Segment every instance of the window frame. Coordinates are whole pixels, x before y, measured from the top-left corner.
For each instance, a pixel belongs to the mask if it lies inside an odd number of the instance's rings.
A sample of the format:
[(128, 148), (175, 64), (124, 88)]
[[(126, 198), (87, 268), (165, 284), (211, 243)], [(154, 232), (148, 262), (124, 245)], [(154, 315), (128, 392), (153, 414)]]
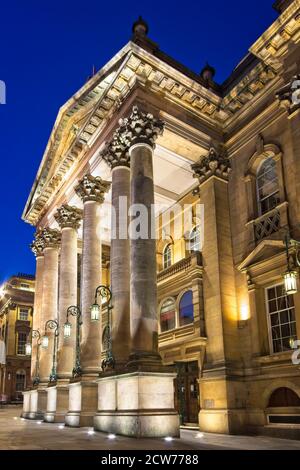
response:
[[(177, 303), (178, 309), (177, 307), (178, 313), (178, 328), (183, 328), (185, 327), (193, 324), (195, 320), (194, 311), (194, 293), (192, 287), (186, 289), (182, 292), (181, 292), (177, 299)], [(193, 321), (184, 325), (180, 325), (180, 303), (184, 295), (189, 292), (193, 293), (192, 294), (193, 315)]]
[[(280, 203), (280, 184), (277, 165), (275, 160), (272, 156), (268, 156), (262, 160), (258, 166), (256, 172), (255, 179), (256, 199), (256, 203), (258, 211), (258, 216), (262, 216), (275, 209)], [(270, 193), (265, 197), (261, 198), (260, 195), (259, 178), (263, 177), (259, 174), (265, 164), (270, 161), (274, 162), (273, 163), (273, 167), (275, 170), (276, 179), (277, 183), (277, 188), (275, 192)], [(263, 212), (262, 207), (262, 203), (270, 198), (277, 194), (278, 196), (278, 200), (277, 204), (273, 207), (268, 209)]]
[[(166, 297), (160, 302), (159, 307), (159, 330), (161, 334), (176, 330), (178, 327), (178, 320), (177, 322), (178, 315), (176, 298), (173, 296), (170, 296)], [(175, 324), (174, 328), (171, 328), (164, 331), (162, 331), (161, 324), (161, 311), (164, 304), (166, 301), (171, 300), (174, 302), (174, 312), (175, 310), (174, 317), (175, 321), (174, 324)]]
[[(167, 269), (172, 266), (173, 262), (173, 256), (172, 243), (167, 243), (164, 248), (163, 251), (162, 262), (163, 270)], [(165, 266), (165, 254), (168, 249), (170, 251), (169, 262), (168, 266)]]
[[(18, 318), (20, 321), (29, 321), (30, 309), (29, 307), (24, 306), (20, 306), (18, 309)], [(27, 312), (27, 316), (26, 320), (25, 320), (22, 318), (21, 317), (21, 310), (26, 310)]]
[[(201, 252), (201, 233), (200, 226), (201, 225), (197, 224), (191, 230), (189, 234), (189, 252), (192, 253), (197, 252)], [(196, 249), (192, 249), (191, 244), (192, 237), (191, 236), (193, 232), (196, 233), (197, 233), (198, 230), (198, 234), (195, 236), (195, 240), (198, 235), (198, 240), (197, 245), (199, 245), (199, 249), (195, 250)]]
[[(265, 308), (267, 316), (268, 341), (269, 343), (270, 355), (286, 354), (289, 353), (290, 355), (293, 350), (292, 348), (288, 350), (284, 351), (282, 351), (274, 352), (273, 341), (272, 333), (271, 316), (269, 309), (269, 301), (267, 291), (270, 289), (275, 288), (278, 286), (284, 286), (284, 282), (277, 282), (268, 286), (264, 287), (265, 304)], [(297, 334), (297, 326), (296, 313), (296, 309), (295, 300), (294, 303), (294, 307), (296, 330), (296, 336)], [(276, 310), (277, 314), (279, 313), (278, 309), (277, 311)], [(282, 336), (280, 339), (282, 340)]]
[[(28, 338), (28, 337), (27, 333), (22, 331), (18, 331), (17, 334), (16, 351), (16, 355), (20, 356), (24, 356), (26, 355), (26, 351), (25, 348)], [(24, 349), (24, 353), (20, 352), (19, 351), (19, 341), (20, 335), (25, 335)]]

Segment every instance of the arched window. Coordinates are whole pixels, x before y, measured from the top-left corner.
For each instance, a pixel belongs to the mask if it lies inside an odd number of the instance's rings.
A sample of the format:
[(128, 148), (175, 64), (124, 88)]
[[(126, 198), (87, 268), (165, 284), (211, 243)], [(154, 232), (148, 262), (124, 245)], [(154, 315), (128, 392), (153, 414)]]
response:
[(163, 269), (166, 269), (171, 266), (172, 262), (172, 251), (171, 244), (169, 244), (164, 248), (163, 255)]
[(190, 240), (189, 247), (189, 248), (191, 252), (196, 251), (200, 251), (201, 247), (200, 233), (200, 229), (199, 225), (197, 225), (191, 230), (189, 240)]
[(257, 172), (256, 180), (257, 186), (257, 199), (260, 216), (276, 207), (280, 201), (279, 192), (279, 186), (278, 177), (276, 169), (276, 164), (275, 160), (271, 157), (269, 157), (261, 164)]
[(272, 408), (275, 407), (299, 407), (300, 405), (300, 399), (296, 393), (292, 390), (288, 388), (284, 387), (279, 387), (281, 388), (276, 389), (271, 395), (269, 399), (268, 407)]
[(176, 322), (175, 318), (176, 314), (175, 307), (175, 301), (173, 298), (169, 298), (163, 302), (160, 312), (160, 318), (161, 332), (164, 332), (175, 328), (175, 324)]
[(192, 323), (194, 320), (194, 313), (193, 298), (193, 294), (191, 290), (185, 292), (182, 296), (179, 303), (179, 325), (182, 326)]

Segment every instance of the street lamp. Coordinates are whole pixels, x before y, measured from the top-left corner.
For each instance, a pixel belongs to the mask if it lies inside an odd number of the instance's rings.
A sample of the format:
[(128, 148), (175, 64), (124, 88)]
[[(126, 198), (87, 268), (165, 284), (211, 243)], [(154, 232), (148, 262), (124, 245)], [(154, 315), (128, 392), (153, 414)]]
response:
[(33, 380), (33, 384), (34, 386), (39, 384), (40, 380), (39, 373), (39, 359), (41, 342), (41, 338), (40, 331), (38, 330), (32, 330), (32, 339), (37, 339), (37, 345), (36, 364), (36, 369), (35, 376)]
[(25, 354), (28, 356), (30, 356), (32, 352), (32, 346), (30, 342), (29, 342), (25, 344)]
[(77, 306), (69, 306), (67, 310), (66, 319), (64, 326), (64, 337), (68, 339), (71, 335), (71, 330), (72, 326), (69, 320), (69, 315), (76, 316), (76, 348), (75, 365), (72, 372), (72, 377), (78, 377), (82, 375), (81, 363), (80, 356), (80, 328), (82, 324), (82, 317), (80, 308)]
[(113, 308), (111, 304), (112, 293), (109, 287), (101, 285), (96, 288), (94, 302), (91, 306), (91, 321), (98, 321), (100, 317), (101, 306), (98, 304), (97, 299), (99, 295), (101, 298), (101, 303), (107, 303), (108, 315), (108, 323), (104, 330), (106, 333), (107, 339), (107, 343), (106, 358), (101, 362), (102, 371), (109, 367), (115, 368), (115, 361), (112, 352), (111, 325), (110, 327), (110, 312)]
[(42, 347), (46, 349), (48, 348), (49, 342), (49, 337), (47, 336), (47, 332), (48, 328), (52, 330), (53, 328), (54, 332), (53, 356), (52, 368), (51, 373), (49, 377), (49, 382), (56, 382), (57, 378), (57, 353), (58, 343), (59, 329), (59, 325), (57, 320), (48, 320), (45, 324), (45, 334), (42, 339)]
[(293, 247), (295, 250), (295, 257), (296, 265), (300, 268), (300, 257), (299, 259), (300, 244), (297, 240), (291, 239), (288, 232), (285, 237), (286, 256), (287, 260), (287, 271), (283, 275), (285, 290), (287, 295), (295, 294), (298, 290), (297, 285), (298, 272), (295, 268), (294, 258), (289, 252), (289, 246)]

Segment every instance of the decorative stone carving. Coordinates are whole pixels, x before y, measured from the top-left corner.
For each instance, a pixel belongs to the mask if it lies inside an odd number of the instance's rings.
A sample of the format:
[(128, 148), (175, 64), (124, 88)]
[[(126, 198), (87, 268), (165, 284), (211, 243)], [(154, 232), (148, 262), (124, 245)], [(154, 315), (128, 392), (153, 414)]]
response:
[(119, 166), (123, 166), (130, 167), (130, 155), (129, 155), (127, 142), (122, 132), (125, 130), (120, 127), (114, 132), (112, 140), (106, 145), (101, 155), (108, 165), (112, 168)]
[(61, 234), (58, 230), (54, 229), (46, 228), (42, 230), (42, 236), (44, 243), (44, 247), (46, 248), (53, 247), (57, 247), (61, 240)]
[(162, 135), (164, 128), (165, 123), (161, 120), (156, 118), (151, 114), (142, 112), (136, 105), (132, 107), (132, 112), (128, 118), (122, 119), (120, 121), (120, 125), (119, 132), (123, 139), (129, 147), (136, 144), (140, 143), (144, 143), (150, 145), (153, 149), (155, 146), (155, 142), (160, 134)]
[(290, 82), (279, 90), (276, 94), (276, 98), (280, 101), (280, 106), (287, 110), (289, 114), (291, 114), (298, 109), (300, 109), (300, 74), (294, 76)]
[(57, 211), (54, 216), (56, 220), (60, 227), (61, 228), (69, 227), (77, 230), (79, 228), (81, 219), (82, 219), (82, 210), (73, 206), (71, 206), (64, 204)]
[(95, 177), (87, 173), (79, 183), (75, 189), (77, 195), (82, 199), (83, 203), (87, 201), (96, 201), (102, 203), (104, 202), (104, 195), (109, 191), (111, 183), (103, 180), (99, 177)]
[(191, 165), (191, 167), (194, 172), (194, 177), (199, 179), (200, 184), (205, 181), (205, 180), (214, 175), (227, 180), (230, 172), (231, 171), (231, 167), (229, 159), (220, 154), (214, 147), (211, 147), (207, 156), (201, 157), (197, 163)]
[(35, 234), (35, 238), (31, 244), (30, 247), (32, 251), (36, 257), (39, 256), (43, 255), (44, 246), (45, 246), (44, 240), (41, 232), (36, 232)]

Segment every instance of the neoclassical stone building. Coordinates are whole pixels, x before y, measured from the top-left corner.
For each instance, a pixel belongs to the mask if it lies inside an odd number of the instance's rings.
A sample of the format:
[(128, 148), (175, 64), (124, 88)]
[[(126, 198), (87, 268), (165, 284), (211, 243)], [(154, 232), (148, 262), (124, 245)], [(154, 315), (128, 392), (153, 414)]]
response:
[[(38, 382), (24, 397), (24, 416), (64, 422), (69, 426), (92, 425), (99, 430), (137, 436), (178, 435), (179, 423), (197, 425), (204, 431), (227, 433), (269, 432), (278, 433), (296, 432), (300, 421), (300, 383), (299, 366), (291, 360), (300, 332), (300, 298), (297, 288), (298, 253), (300, 236), (300, 116), (299, 112), (300, 62), (300, 0), (275, 2), (279, 17), (250, 48), (246, 56), (222, 85), (214, 82), (214, 69), (207, 65), (198, 75), (164, 53), (148, 36), (148, 26), (141, 18), (134, 24), (131, 41), (82, 87), (60, 110), (23, 214), (23, 219), (37, 228), (33, 247), (37, 265), (34, 327), (43, 335), (46, 322), (56, 320), (54, 328), (46, 331), (45, 347), (40, 346)], [(140, 237), (126, 235), (144, 209), (146, 215), (138, 228)], [(178, 223), (189, 212), (189, 229)], [(33, 359), (39, 343), (33, 338)], [(54, 348), (58, 355), (53, 362)]]

